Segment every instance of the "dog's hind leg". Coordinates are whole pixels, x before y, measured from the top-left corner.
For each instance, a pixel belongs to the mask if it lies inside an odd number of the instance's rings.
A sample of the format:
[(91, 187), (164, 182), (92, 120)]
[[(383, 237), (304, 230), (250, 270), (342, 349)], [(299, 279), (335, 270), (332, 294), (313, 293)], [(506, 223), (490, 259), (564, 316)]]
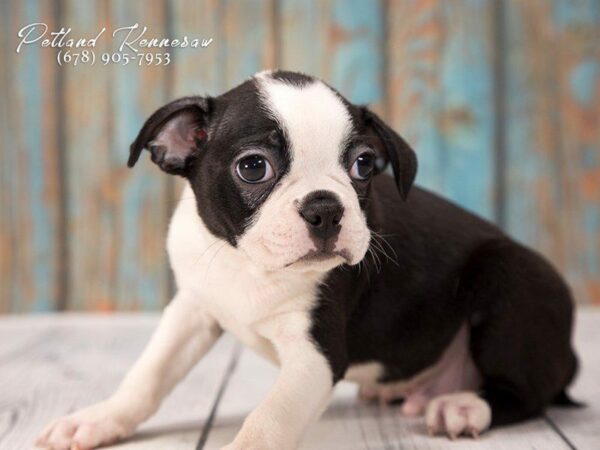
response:
[(571, 344), (573, 313), (573, 304), (569, 290), (551, 265), (539, 255), (509, 240), (499, 240), (486, 243), (473, 254), (462, 273), (457, 294), (469, 304), (471, 329), (470, 349), (473, 360), (482, 377), (481, 397), (490, 404), (492, 415), (491, 426), (508, 424), (541, 414), (548, 405), (563, 393), (575, 374), (577, 363)]

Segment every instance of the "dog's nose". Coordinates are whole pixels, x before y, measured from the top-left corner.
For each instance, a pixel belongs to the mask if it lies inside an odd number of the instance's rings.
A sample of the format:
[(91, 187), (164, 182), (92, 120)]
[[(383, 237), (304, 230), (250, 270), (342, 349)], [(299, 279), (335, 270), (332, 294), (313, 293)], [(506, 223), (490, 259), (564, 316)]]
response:
[(299, 213), (306, 223), (310, 231), (313, 236), (324, 240), (337, 235), (341, 229), (340, 222), (343, 216), (344, 208), (334, 193), (327, 191), (314, 191), (306, 196), (299, 209)]

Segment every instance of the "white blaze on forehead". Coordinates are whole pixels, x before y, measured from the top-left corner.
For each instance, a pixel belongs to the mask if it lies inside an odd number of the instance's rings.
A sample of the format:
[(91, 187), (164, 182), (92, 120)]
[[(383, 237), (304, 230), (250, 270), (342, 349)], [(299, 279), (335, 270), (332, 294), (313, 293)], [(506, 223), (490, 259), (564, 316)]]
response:
[(266, 75), (257, 76), (258, 83), (265, 105), (287, 134), (292, 148), (293, 156), (302, 156), (302, 160), (313, 159), (321, 160), (334, 158), (339, 162), (339, 153), (352, 128), (352, 124), (350, 114), (341, 100), (330, 88), (320, 81), (316, 80), (312, 83), (300, 86), (270, 78)]

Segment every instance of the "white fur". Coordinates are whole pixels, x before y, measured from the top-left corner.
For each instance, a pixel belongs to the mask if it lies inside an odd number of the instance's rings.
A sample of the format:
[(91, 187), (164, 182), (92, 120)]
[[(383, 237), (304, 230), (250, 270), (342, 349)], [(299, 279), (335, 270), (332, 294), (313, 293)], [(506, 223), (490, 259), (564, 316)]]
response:
[(304, 221), (298, 213), (298, 206), (307, 195), (316, 190), (326, 190), (336, 193), (344, 208), (340, 231), (334, 251), (346, 251), (350, 255), (349, 264), (356, 264), (365, 256), (370, 240), (370, 233), (346, 168), (341, 165), (340, 157), (351, 131), (351, 122), (349, 114), (338, 96), (320, 80), (301, 88), (274, 80), (263, 74), (256, 78), (266, 110), (280, 125), (289, 139), (292, 163), (289, 172), (270, 195), (252, 224), (239, 242), (239, 246), (258, 265), (271, 270), (281, 269), (291, 264), (293, 269), (325, 271), (345, 261), (340, 257), (336, 257), (317, 266), (313, 263), (293, 262), (315, 249)]
[(307, 424), (316, 417), (325, 404), (331, 390), (331, 372), (326, 360), (315, 348), (309, 336), (309, 313), (314, 304), (316, 288), (323, 275), (320, 271), (301, 272), (295, 271), (269, 271), (252, 263), (246, 254), (215, 238), (208, 231), (197, 214), (192, 196), (191, 188), (187, 186), (169, 229), (168, 248), (178, 285), (185, 286), (196, 293), (206, 311), (223, 327), (253, 349), (281, 366), (281, 375), (269, 396), (247, 419), (238, 436), (230, 448), (294, 448)]
[[(332, 389), (332, 373), (326, 359), (315, 346), (309, 332), (311, 311), (314, 305), (318, 286), (327, 270), (343, 262), (341, 256), (317, 263), (294, 262), (315, 248), (296, 207), (313, 190), (330, 190), (338, 196), (345, 209), (336, 248), (350, 254), (348, 263), (359, 263), (369, 246), (370, 234), (346, 169), (340, 162), (340, 153), (351, 129), (350, 117), (339, 98), (320, 81), (301, 88), (272, 80), (265, 73), (257, 76), (265, 108), (280, 124), (291, 141), (292, 163), (289, 172), (271, 194), (235, 248), (210, 233), (198, 215), (192, 189), (187, 185), (170, 223), (167, 248), (179, 291), (166, 309), (159, 326), (145, 351), (127, 375), (118, 390), (106, 401), (52, 422), (40, 436), (39, 445), (57, 450), (92, 448), (128, 435), (157, 409), (162, 399), (207, 351), (223, 330), (229, 331), (244, 343), (280, 366), (281, 374), (268, 396), (246, 419), (240, 432), (228, 449), (292, 449), (296, 447), (306, 427), (324, 409)], [(377, 379), (374, 366), (352, 369), (349, 374)]]
[(178, 286), (194, 292), (205, 310), (225, 329), (229, 331), (244, 343), (261, 354), (276, 362), (277, 356), (272, 344), (265, 337), (258, 334), (254, 328), (256, 324), (277, 314), (301, 311), (307, 314), (313, 306), (316, 289), (323, 275), (319, 270), (303, 273), (295, 271), (269, 271), (254, 264), (247, 255), (211, 234), (198, 216), (192, 191), (188, 184), (184, 190), (181, 200), (174, 214), (169, 230), (167, 245), (172, 266)]
[(40, 437), (39, 444), (62, 450), (73, 447), (91, 448), (128, 435), (157, 409), (162, 399), (208, 349), (225, 328), (245, 344), (281, 366), (281, 374), (269, 395), (246, 420), (230, 449), (295, 449), (305, 428), (324, 409), (332, 388), (332, 374), (329, 365), (310, 337), (310, 313), (315, 301), (317, 288), (326, 270), (344, 262), (340, 256), (315, 264), (293, 263), (315, 247), (296, 208), (307, 194), (318, 189), (330, 190), (337, 195), (345, 208), (336, 250), (345, 249), (354, 264), (364, 257), (370, 235), (346, 170), (340, 163), (340, 153), (350, 130), (350, 119), (340, 100), (321, 82), (302, 89), (269, 80), (263, 74), (258, 77), (265, 106), (281, 125), (291, 140), (292, 164), (288, 174), (269, 197), (236, 248), (211, 234), (199, 217), (191, 186), (186, 186), (170, 224), (167, 247), (179, 291), (166, 309), (158, 329), (142, 355), (113, 396), (106, 401), (51, 423)]
[(165, 310), (158, 327), (146, 349), (127, 375), (116, 392), (107, 400), (51, 422), (40, 435), (37, 442), (39, 446), (55, 450), (84, 449), (93, 448), (131, 434), (137, 426), (155, 412), (161, 401), (206, 352), (221, 333), (220, 328), (212, 317), (206, 314), (194, 297), (187, 291), (181, 289)]
[(144, 353), (128, 374), (118, 391), (107, 401), (52, 422), (42, 434), (38, 442), (57, 450), (68, 449), (75, 441), (83, 450), (126, 436), (155, 411), (162, 399), (214, 342), (222, 329), (226, 329), (247, 345), (281, 366), (281, 375), (269, 396), (248, 418), (231, 448), (295, 448), (306, 426), (325, 406), (332, 388), (332, 376), (328, 363), (309, 338), (309, 315), (315, 299), (315, 290), (322, 277), (322, 271), (268, 271), (253, 264), (247, 255), (212, 235), (199, 218), (191, 188), (187, 185), (170, 224), (167, 246), (179, 291), (167, 308), (158, 328)]
[(489, 404), (473, 392), (468, 391), (464, 391), (440, 396), (435, 398), (428, 404), (425, 415), (426, 424), (430, 435), (441, 433), (446, 433), (452, 440), (465, 433), (476, 439), (481, 432), (489, 428), (491, 421), (491, 410)]
[(374, 362), (355, 364), (349, 367), (345, 374), (344, 379), (350, 381), (363, 385), (372, 385), (376, 384), (378, 379), (384, 374), (384, 368), (380, 363)]

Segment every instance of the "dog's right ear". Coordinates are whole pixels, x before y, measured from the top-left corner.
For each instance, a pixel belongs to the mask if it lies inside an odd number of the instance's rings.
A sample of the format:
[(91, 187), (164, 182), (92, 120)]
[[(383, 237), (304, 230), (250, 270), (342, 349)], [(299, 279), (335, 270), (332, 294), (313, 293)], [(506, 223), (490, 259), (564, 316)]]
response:
[(174, 101), (162, 107), (153, 113), (146, 121), (135, 140), (130, 147), (130, 155), (127, 163), (130, 168), (134, 166), (144, 148), (150, 151), (152, 159), (164, 172), (185, 176), (196, 158), (201, 147), (208, 139), (207, 127), (211, 106), (211, 99), (200, 97), (186, 97)]
[(362, 106), (362, 111), (366, 126), (379, 137), (378, 147), (382, 148), (387, 157), (391, 163), (397, 187), (402, 199), (406, 200), (409, 191), (414, 181), (417, 170), (417, 161), (416, 154), (406, 141), (400, 136), (378, 116), (367, 108)]

